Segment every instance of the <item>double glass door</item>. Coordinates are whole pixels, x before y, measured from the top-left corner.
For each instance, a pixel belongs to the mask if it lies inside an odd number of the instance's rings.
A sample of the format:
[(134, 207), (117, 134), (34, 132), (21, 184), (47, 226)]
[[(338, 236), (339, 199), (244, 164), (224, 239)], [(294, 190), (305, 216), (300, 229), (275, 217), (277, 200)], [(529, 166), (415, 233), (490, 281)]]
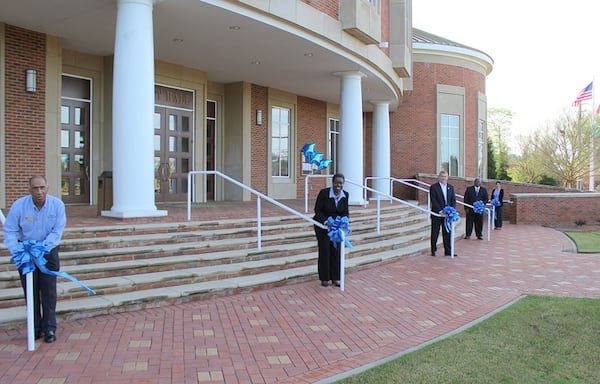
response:
[(156, 106), (154, 118), (154, 164), (155, 180), (154, 185), (156, 202), (181, 202), (186, 201), (188, 184), (187, 178), (192, 166), (192, 140), (193, 112), (174, 108)]

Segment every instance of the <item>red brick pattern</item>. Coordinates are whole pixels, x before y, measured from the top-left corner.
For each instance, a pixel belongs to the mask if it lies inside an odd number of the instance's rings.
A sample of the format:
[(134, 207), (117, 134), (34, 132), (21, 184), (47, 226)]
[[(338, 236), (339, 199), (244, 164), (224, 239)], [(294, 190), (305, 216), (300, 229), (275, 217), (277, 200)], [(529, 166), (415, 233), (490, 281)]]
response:
[[(6, 25), (5, 51), (6, 55), (5, 66), (5, 95), (6, 99), (5, 114), (5, 170), (6, 204), (8, 208), (16, 198), (28, 193), (27, 180), (32, 175), (46, 175), (45, 152), (45, 67), (46, 45), (45, 35), (13, 26)], [(37, 73), (37, 90), (34, 94), (26, 92), (25, 87), (26, 69), (35, 69)]]
[(303, 2), (307, 4), (325, 14), (337, 20), (339, 16), (339, 0), (303, 0)]
[[(252, 127), (251, 128), (251, 187), (258, 191), (267, 194), (268, 165), (271, 158), (268, 152), (269, 143), (268, 140), (269, 113), (268, 106), (268, 88), (257, 85), (252, 85), (251, 90), (251, 116), (255, 116), (251, 120)], [(257, 110), (263, 111), (262, 125), (257, 125), (255, 115)]]
[(52, 345), (37, 341), (35, 352), (27, 352), (25, 329), (0, 330), (0, 383), (34, 384), (50, 382), (71, 383), (224, 383), (228, 384), (313, 383), (367, 365), (430, 341), (470, 324), (526, 294), (600, 298), (600, 256), (573, 253), (573, 244), (560, 232), (539, 226), (505, 225), (502, 231), (494, 231), (492, 241), (457, 241), (458, 258), (418, 256), (347, 274), (345, 291), (321, 287), (316, 280), (236, 295), (130, 312), (62, 322), (57, 329), (58, 340)]

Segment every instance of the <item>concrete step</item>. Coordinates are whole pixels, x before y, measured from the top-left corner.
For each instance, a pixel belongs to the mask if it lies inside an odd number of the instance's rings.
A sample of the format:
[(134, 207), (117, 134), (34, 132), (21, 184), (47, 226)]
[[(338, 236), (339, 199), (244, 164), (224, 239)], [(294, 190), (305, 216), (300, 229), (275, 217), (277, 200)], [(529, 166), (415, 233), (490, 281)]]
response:
[[(238, 220), (234, 226), (229, 221), (205, 223), (138, 224), (99, 229), (104, 234), (96, 236), (93, 228), (69, 230), (70, 234), (64, 241), (72, 247), (70, 251), (61, 251), (61, 269), (78, 278), (97, 292), (97, 296), (90, 296), (79, 286), (67, 280), (58, 279), (58, 316), (62, 319), (75, 318), (158, 305), (167, 302), (181, 302), (316, 278), (316, 243), (312, 226), (301, 220), (284, 216), (263, 221), (262, 249), (257, 249), (255, 220)], [(429, 251), (429, 227), (427, 216), (416, 210), (396, 205), (382, 209), (380, 231), (376, 231), (376, 219), (373, 211), (351, 216), (352, 235), (348, 237), (354, 246), (347, 250), (346, 259), (347, 271)], [(0, 272), (0, 284), (5, 286), (0, 292), (0, 328), (25, 322), (23, 292), (13, 265), (12, 269)], [(10, 266), (7, 255), (0, 263)], [(102, 246), (88, 246), (96, 239)], [(186, 227), (180, 232), (176, 229)]]

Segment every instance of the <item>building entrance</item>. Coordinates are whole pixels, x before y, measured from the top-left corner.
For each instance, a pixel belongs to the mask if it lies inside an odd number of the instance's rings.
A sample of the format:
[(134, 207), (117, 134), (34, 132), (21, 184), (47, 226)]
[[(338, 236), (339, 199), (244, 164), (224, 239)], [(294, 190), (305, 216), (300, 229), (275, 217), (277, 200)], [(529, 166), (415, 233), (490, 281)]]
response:
[(155, 202), (181, 202), (186, 201), (188, 184), (187, 179), (188, 173), (192, 168), (193, 158), (192, 154), (193, 132), (193, 92), (155, 86), (156, 98), (154, 125), (154, 140)]
[(91, 80), (65, 76), (62, 76), (62, 93), (60, 114), (61, 126), (60, 144), (61, 148), (61, 197), (64, 203), (79, 204), (90, 204), (90, 105), (90, 98)]

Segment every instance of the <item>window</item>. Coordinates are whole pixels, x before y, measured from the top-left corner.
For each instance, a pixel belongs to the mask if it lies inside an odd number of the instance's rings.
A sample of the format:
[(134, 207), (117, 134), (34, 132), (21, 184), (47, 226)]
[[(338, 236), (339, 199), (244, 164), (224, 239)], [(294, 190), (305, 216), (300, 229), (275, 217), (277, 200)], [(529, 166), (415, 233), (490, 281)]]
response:
[(339, 155), (338, 151), (339, 145), (340, 123), (339, 119), (329, 118), (329, 153), (330, 157), (328, 158), (332, 160), (332, 165), (331, 169), (333, 175), (337, 173), (338, 156)]
[(289, 152), (291, 144), (290, 141), (291, 119), (291, 109), (273, 106), (271, 112), (272, 125), (271, 134), (271, 172), (273, 177), (281, 177), (290, 178), (290, 165)]
[(441, 114), (441, 123), (440, 152), (441, 156), (440, 161), (441, 168), (447, 171), (450, 176), (459, 176), (460, 142), (460, 115)]
[(478, 129), (477, 133), (478, 141), (477, 146), (478, 144), (477, 151), (478, 156), (477, 161), (477, 175), (480, 179), (485, 177), (485, 157), (486, 153), (485, 152), (487, 148), (485, 141), (485, 127), (486, 123), (485, 120), (478, 120)]

